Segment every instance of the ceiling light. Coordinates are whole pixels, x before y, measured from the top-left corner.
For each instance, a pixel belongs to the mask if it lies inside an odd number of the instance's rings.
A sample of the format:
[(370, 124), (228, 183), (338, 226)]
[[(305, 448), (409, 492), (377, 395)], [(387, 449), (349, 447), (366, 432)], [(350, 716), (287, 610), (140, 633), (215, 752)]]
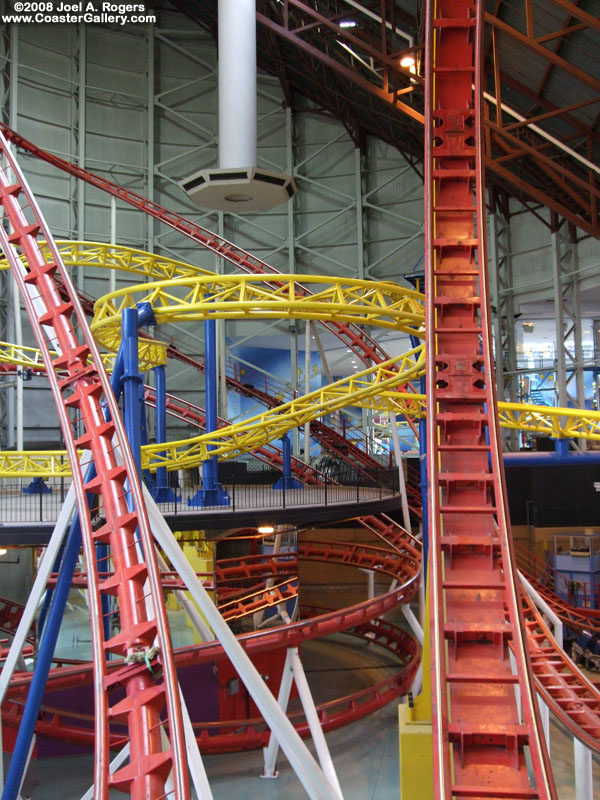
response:
[(357, 22), (352, 20), (342, 20), (339, 24), (341, 28), (353, 28), (357, 26)]
[(402, 57), (400, 61), (400, 66), (409, 69), (411, 74), (416, 74), (416, 62), (414, 56), (409, 54)]
[(274, 532), (274, 526), (270, 525), (263, 525), (258, 527), (258, 532), (262, 534), (270, 534)]

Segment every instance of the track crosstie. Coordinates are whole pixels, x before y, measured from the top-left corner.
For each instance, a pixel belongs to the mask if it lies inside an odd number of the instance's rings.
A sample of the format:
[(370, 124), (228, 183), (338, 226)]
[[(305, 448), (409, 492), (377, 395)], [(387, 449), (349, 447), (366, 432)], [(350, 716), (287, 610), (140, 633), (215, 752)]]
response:
[[(185, 747), (179, 696), (161, 587), (149, 525), (135, 468), (108, 378), (74, 288), (39, 209), (4, 137), (0, 135), (0, 149), (8, 166), (0, 172), (0, 199), (10, 231), (1, 233), (2, 248), (9, 260), (46, 366), (72, 468), (89, 579), (89, 597), (95, 673), (95, 730), (96, 752), (94, 780), (97, 800), (106, 800), (111, 787), (127, 791), (134, 800), (154, 800), (165, 796), (165, 780), (173, 772), (175, 798), (186, 800), (190, 795), (184, 751)], [(109, 769), (108, 718), (127, 722), (130, 763), (110, 776)], [(105, 641), (102, 623), (101, 594), (116, 596), (120, 620), (120, 631)], [(95, 546), (102, 541), (110, 544), (115, 573), (102, 582), (98, 580)], [(85, 493), (100, 496), (107, 524), (94, 531)], [(97, 477), (88, 480), (78, 465), (77, 448), (89, 449)], [(106, 658), (109, 651), (126, 657), (131, 661), (117, 676), (106, 673)], [(160, 656), (162, 679), (145, 665), (144, 657), (155, 645)], [(164, 751), (161, 740), (161, 712), (166, 708), (171, 745)], [(125, 687), (125, 698), (115, 703), (111, 690), (117, 686)], [(41, 238), (50, 244), (52, 259), (44, 258), (40, 245)], [(69, 295), (66, 302), (58, 292), (57, 281)], [(107, 421), (102, 407), (107, 406), (111, 419)], [(77, 437), (73, 418), (80, 430)], [(24, 254), (26, 266), (18, 259)], [(59, 353), (51, 357), (50, 349)]]
[[(483, 4), (472, 0), (429, 0), (427, 7), (426, 69), (426, 295), (429, 519), (431, 540), (429, 569), (431, 598), (432, 676), (435, 793), (437, 798), (554, 798), (555, 793), (526, 652), (505, 506), (501, 453), (496, 417), (485, 251), (485, 211), (481, 145), (480, 56)], [(511, 642), (517, 669), (513, 671), (507, 648)], [(518, 685), (522, 703), (522, 719), (514, 695)], [(533, 781), (528, 777), (527, 750), (531, 761)]]

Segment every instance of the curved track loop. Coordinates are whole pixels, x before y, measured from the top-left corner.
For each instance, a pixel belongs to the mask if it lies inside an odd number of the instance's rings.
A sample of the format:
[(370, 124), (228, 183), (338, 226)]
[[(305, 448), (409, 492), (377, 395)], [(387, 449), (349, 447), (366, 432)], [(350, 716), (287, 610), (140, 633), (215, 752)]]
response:
[[(123, 310), (147, 301), (151, 307), (158, 324), (210, 318), (244, 320), (267, 319), (304, 319), (322, 321), (335, 319), (354, 324), (371, 324), (390, 330), (422, 335), (423, 309), (421, 294), (391, 282), (381, 282), (304, 274), (280, 275), (277, 286), (273, 287), (264, 275), (214, 274), (166, 280), (128, 286), (102, 296), (94, 303), (94, 320), (91, 327), (98, 341), (108, 350), (116, 351), (121, 341), (121, 318)], [(315, 288), (306, 297), (300, 294), (307, 285)]]
[[(418, 588), (420, 573), (420, 542), (389, 519), (383, 526), (396, 533), (394, 550), (329, 542), (308, 542), (300, 550), (303, 558), (386, 571), (394, 580), (394, 589), (351, 607), (324, 611), (291, 624), (241, 635), (238, 640), (250, 654), (267, 651), (279, 647), (295, 647), (306, 641), (355, 628), (363, 635), (382, 645), (405, 661), (406, 669), (392, 679), (352, 697), (336, 701), (333, 705), (342, 704), (343, 708), (334, 712), (330, 704), (323, 708), (321, 715), (327, 726), (337, 727), (364, 716), (407, 690), (411, 683), (418, 663), (419, 647), (412, 637), (379, 617), (410, 599)], [(93, 741), (93, 731), (81, 729), (77, 722), (73, 727), (73, 713), (53, 711), (40, 724), (39, 732), (68, 740)], [(221, 644), (217, 640), (200, 645), (182, 648), (173, 655), (178, 669), (225, 658)], [(92, 680), (90, 664), (62, 667), (51, 672), (47, 686), (49, 691), (90, 684)], [(26, 695), (31, 678), (31, 673), (17, 673), (9, 690), (10, 710), (4, 719), (7, 724), (18, 725), (21, 709), (19, 704)], [(237, 565), (225, 564), (222, 571), (229, 581), (266, 572), (257, 559), (245, 559)], [(223, 740), (229, 748), (235, 740), (235, 749), (263, 744), (263, 740), (249, 733), (244, 737)], [(108, 680), (118, 683), (128, 671), (122, 660), (107, 664)], [(217, 740), (207, 743), (217, 750)], [(201, 744), (207, 744), (201, 734)]]
[(351, 404), (364, 404), (374, 408), (376, 404), (375, 396), (379, 390), (384, 391), (416, 376), (422, 368), (424, 360), (424, 350), (420, 347), (370, 369), (360, 372), (303, 396), (228, 427), (190, 439), (144, 446), (142, 457), (143, 465), (165, 466), (172, 469), (192, 466), (205, 459), (209, 452), (221, 458), (232, 458), (281, 437), (292, 428), (301, 425), (317, 416), (329, 414)]
[[(325, 611), (318, 616), (305, 618), (290, 624), (239, 635), (238, 640), (249, 653), (263, 652), (278, 647), (295, 647), (306, 641), (339, 632), (371, 621), (411, 599), (418, 589), (420, 577), (421, 543), (396, 523), (387, 518), (381, 522), (382, 527), (394, 532), (395, 545), (393, 551), (381, 548), (369, 548), (372, 554), (367, 557), (374, 563), (385, 562), (395, 580), (393, 588), (372, 598), (345, 608)], [(346, 552), (344, 543), (326, 543), (306, 547), (303, 551), (303, 558), (355, 566), (365, 565), (365, 560), (360, 547), (350, 543)], [(185, 666), (225, 657), (220, 642), (214, 641), (178, 649), (176, 658), (178, 666)], [(90, 683), (90, 665), (84, 665), (52, 671), (48, 688), (62, 688), (79, 683)], [(22, 697), (31, 679), (31, 674), (19, 673), (12, 682), (7, 696)], [(107, 668), (109, 673), (119, 672), (123, 665), (121, 661), (111, 661)], [(244, 574), (245, 567), (240, 567), (240, 575)]]
[[(481, 79), (482, 3), (471, 0), (427, 0), (425, 174), (427, 341), (428, 470), (429, 492), (432, 687), (435, 795), (443, 800), (460, 797), (533, 798), (548, 800), (556, 795), (538, 711), (534, 684), (527, 658), (506, 510), (494, 388), (485, 247), (485, 205), (481, 148)], [(509, 640), (515, 653), (516, 675), (512, 672), (508, 649)], [(522, 719), (516, 702), (515, 686), (520, 688)], [(528, 757), (533, 778), (530, 782)]]
[[(94, 780), (97, 798), (106, 799), (111, 786), (127, 791), (136, 800), (164, 797), (166, 776), (172, 771), (174, 776), (174, 797), (186, 800), (190, 795), (184, 755), (185, 747), (178, 694), (166, 615), (151, 536), (135, 468), (110, 384), (69, 275), (52, 243), (51, 235), (4, 138), (0, 134), (0, 150), (9, 166), (0, 173), (0, 199), (11, 231), (8, 236), (1, 231), (2, 248), (9, 260), (45, 363), (74, 474), (77, 503), (89, 575), (89, 595), (95, 674), (95, 729), (96, 751)], [(106, 672), (106, 652), (115, 652), (128, 657), (145, 653), (156, 640), (159, 648), (164, 679), (157, 682), (143, 663), (123, 669), (121, 679), (127, 696), (117, 704), (111, 704), (109, 691), (113, 680)], [(109, 776), (108, 720), (110, 716), (127, 722), (131, 764)], [(102, 592), (117, 596), (122, 631), (105, 642), (103, 636), (100, 597)], [(115, 571), (113, 577), (99, 584), (96, 569), (95, 543), (104, 541), (110, 544)], [(101, 530), (93, 531), (85, 492), (100, 495), (107, 523)], [(87, 481), (77, 463), (76, 446), (90, 449), (97, 477)], [(166, 704), (171, 746), (163, 753), (161, 739), (161, 711)], [(52, 260), (43, 257), (38, 241), (41, 236), (51, 245)], [(69, 415), (70, 409), (84, 431), (77, 441)], [(56, 274), (69, 294), (69, 302), (64, 302), (57, 291)], [(143, 546), (146, 558), (141, 560), (137, 541)], [(105, 422), (103, 403), (113, 419)], [(16, 257), (17, 252), (25, 256), (26, 268)], [(59, 352), (58, 359), (50, 356), (51, 346)]]
[(527, 595), (523, 591), (523, 605), (529, 653), (539, 692), (547, 704), (573, 735), (596, 752), (600, 754), (600, 693), (566, 654), (563, 649), (555, 640), (541, 616)]
[[(276, 269), (214, 233), (207, 230), (193, 222), (145, 198), (46, 151), (30, 142), (1, 122), (0, 127), (6, 137), (19, 148), (67, 173), (116, 197), (167, 225), (211, 251), (242, 271), (255, 274), (263, 273), (276, 275), (280, 274)], [(347, 324), (332, 320), (323, 323), (325, 327), (342, 341), (367, 365), (380, 363), (387, 360), (388, 356), (381, 346), (356, 324)], [(300, 296), (309, 296), (309, 291), (300, 289)], [(278, 285), (274, 279), (273, 286)]]
[[(383, 648), (397, 657), (400, 663), (400, 670), (390, 677), (372, 686), (349, 695), (318, 705), (317, 710), (324, 732), (338, 728), (356, 721), (372, 713), (408, 691), (411, 685), (419, 663), (420, 649), (417, 641), (411, 634), (395, 625), (380, 619), (373, 619), (344, 632)], [(267, 745), (269, 734), (263, 719), (244, 719), (206, 723), (198, 723), (193, 726), (202, 754), (233, 752), (258, 748)], [(93, 747), (93, 720), (90, 716), (47, 706), (42, 708), (36, 731), (38, 735)], [(15, 728), (19, 727), (23, 705), (21, 700), (12, 699), (3, 710), (2, 720), (5, 725)], [(296, 712), (289, 716), (301, 736), (309, 736), (310, 732), (302, 714)], [(117, 748), (122, 740), (122, 732), (112, 732), (111, 743)]]

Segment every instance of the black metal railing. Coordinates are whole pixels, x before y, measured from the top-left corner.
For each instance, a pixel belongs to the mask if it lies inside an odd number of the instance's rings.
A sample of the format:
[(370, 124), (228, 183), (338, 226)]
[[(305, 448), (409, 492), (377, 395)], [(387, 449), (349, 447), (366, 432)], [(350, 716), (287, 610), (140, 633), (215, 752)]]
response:
[[(282, 480), (281, 473), (271, 469), (253, 470), (238, 475), (231, 471), (220, 476), (221, 487), (228, 493), (229, 505), (200, 505), (202, 481), (197, 472), (192, 475), (195, 479), (192, 485), (172, 486), (171, 500), (158, 503), (164, 514), (183, 514), (200, 508), (233, 512), (243, 510), (345, 504), (358, 504), (396, 496), (399, 492), (398, 469), (394, 468), (375, 470), (366, 473), (348, 469), (336, 472), (335, 479), (324, 473), (320, 484), (304, 485), (298, 482), (293, 487)], [(33, 482), (29, 479), (11, 479), (2, 479), (0, 486), (0, 519), (6, 524), (13, 522), (25, 523), (54, 522), (57, 518), (70, 485), (69, 478), (54, 478)]]

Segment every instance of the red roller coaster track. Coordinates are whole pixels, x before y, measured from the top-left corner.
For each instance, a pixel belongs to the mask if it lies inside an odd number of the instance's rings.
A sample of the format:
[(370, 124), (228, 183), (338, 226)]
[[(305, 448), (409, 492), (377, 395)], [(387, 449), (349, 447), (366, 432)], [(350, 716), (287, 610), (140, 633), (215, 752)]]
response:
[[(436, 788), (437, 797), (555, 798), (555, 793), (537, 709), (507, 524), (494, 395), (485, 261), (479, 70), (481, 4), (470, 0), (439, 0), (429, 3), (427, 44), (426, 209), (427, 277), (429, 503), (431, 534), (432, 649)], [(125, 788), (135, 800), (160, 797), (168, 770), (176, 770), (175, 797), (188, 798), (187, 778), (181, 770), (184, 743), (159, 575), (152, 555), (146, 566), (136, 558), (136, 530), (147, 556), (154, 553), (137, 478), (104, 370), (70, 279), (56, 251), (50, 264), (42, 258), (37, 236), (52, 241), (37, 207), (2, 138), (0, 145), (16, 177), (2, 173), (0, 199), (11, 226), (10, 246), (25, 253), (28, 267), (23, 276), (15, 262), (13, 267), (45, 361), (72, 463), (76, 465), (76, 446), (90, 448), (100, 479), (86, 485), (81, 471), (74, 470), (86, 553), (92, 613), (96, 690), (95, 737), (98, 754), (95, 779), (98, 797), (107, 797), (110, 786)], [(153, 216), (245, 271), (277, 273), (272, 267), (179, 215), (44, 151), (2, 126), (17, 146)], [(418, 546), (413, 546), (401, 588), (359, 605), (242, 640), (249, 651), (287, 645), (362, 622), (397, 605), (417, 583)], [(165, 678), (157, 684), (140, 668), (105, 661), (106, 649), (126, 654), (144, 649), (158, 636)], [(108, 777), (108, 718), (128, 721), (131, 765)], [(381, 347), (356, 326), (328, 322), (326, 326), (368, 364), (387, 358)], [(122, 632), (104, 643), (100, 621), (100, 593), (117, 594), (121, 613)], [(94, 542), (109, 540), (115, 563), (115, 574), (100, 583), (95, 567)], [(93, 533), (84, 491), (100, 493), (108, 524)], [(387, 520), (374, 516), (362, 522), (389, 542), (400, 546), (406, 538)], [(345, 551), (331, 543), (307, 546), (310, 557), (344, 561)], [(178, 660), (215, 657), (221, 646), (212, 643), (179, 654)], [(167, 704), (171, 749), (163, 753), (160, 747), (160, 708)], [(536, 621), (527, 631), (533, 648), (549, 657)], [(107, 689), (117, 684), (126, 686), (127, 700), (111, 706)], [(76, 442), (66, 408), (74, 408), (85, 430)], [(62, 671), (56, 682), (81, 679), (87, 670), (75, 666)], [(388, 552), (384, 568), (398, 571), (404, 558)], [(364, 550), (354, 556), (371, 567), (381, 568), (374, 555)], [(44, 332), (64, 355), (52, 361)], [(29, 290), (34, 289), (45, 308), (40, 318)], [(522, 722), (515, 701), (515, 686), (519, 687), (523, 711)], [(28, 683), (16, 677), (12, 690), (18, 694)], [(103, 399), (114, 417), (106, 424), (102, 412)], [(143, 594), (149, 590), (153, 612), (147, 613)], [(515, 674), (507, 657), (509, 643), (515, 655)], [(527, 773), (527, 750), (533, 772), (533, 785)], [(537, 675), (547, 692), (550, 680)], [(61, 280), (68, 298), (58, 293)], [(133, 512), (127, 505), (127, 494), (133, 499)]]
[[(165, 608), (149, 525), (135, 468), (108, 378), (71, 280), (33, 197), (4, 137), (0, 135), (0, 150), (8, 165), (0, 174), (0, 200), (11, 232), (2, 232), (2, 247), (9, 259), (43, 357), (72, 466), (84, 548), (88, 567), (90, 614), (94, 647), (96, 760), (94, 780), (97, 798), (107, 798), (111, 786), (128, 792), (136, 800), (163, 797), (166, 777), (173, 770), (176, 799), (187, 800), (190, 795), (184, 754), (185, 748), (180, 706)], [(143, 660), (125, 668), (119, 678), (127, 694), (119, 703), (111, 702), (114, 677), (106, 672), (106, 654), (110, 652), (130, 657), (147, 651), (156, 640), (164, 678), (156, 681)], [(109, 775), (108, 718), (123, 720), (127, 725), (130, 754), (129, 765)], [(101, 594), (116, 595), (122, 628), (118, 634), (105, 641), (102, 628)], [(115, 573), (105, 581), (98, 581), (95, 551), (96, 542), (110, 543)], [(85, 492), (100, 495), (107, 523), (94, 532)], [(97, 477), (87, 482), (77, 459), (77, 448), (90, 449)], [(163, 751), (161, 739), (161, 710), (166, 706), (171, 747)], [(42, 238), (50, 244), (53, 261), (45, 261), (39, 242)], [(83, 433), (77, 437), (68, 412), (74, 415)], [(57, 287), (57, 275), (69, 297), (65, 303)], [(102, 405), (109, 409), (112, 420), (106, 423)], [(27, 267), (22, 268), (16, 255), (24, 255)], [(50, 348), (62, 354), (57, 358), (50, 357)], [(145, 551), (142, 559), (138, 541)]]
[[(426, 71), (426, 167), (425, 186), (426, 248), (426, 295), (429, 519), (431, 542), (429, 572), (431, 589), (434, 762), (435, 796), (444, 800), (460, 797), (553, 799), (556, 795), (541, 726), (520, 613), (520, 598), (510, 546), (494, 391), (485, 249), (485, 211), (481, 144), (480, 56), (483, 3), (470, 0), (429, 0), (427, 6)], [(508, 649), (510, 641), (515, 655), (516, 675), (512, 672)], [(515, 685), (521, 690), (522, 720), (515, 699)], [(527, 752), (530, 760), (534, 783), (529, 778)]]
[[(214, 233), (148, 199), (44, 150), (26, 139), (3, 123), (0, 123), (0, 129), (8, 139), (21, 149), (69, 174), (114, 196), (163, 223), (196, 242), (230, 263), (236, 268), (249, 273), (280, 274), (275, 268)], [(366, 365), (376, 364), (388, 360), (389, 356), (379, 344), (357, 325), (332, 321), (321, 323), (356, 353)], [(306, 297), (311, 292), (305, 288), (299, 294)]]
[(538, 690), (555, 714), (574, 736), (596, 752), (600, 752), (600, 692), (585, 676), (567, 655), (551, 634), (547, 626), (528, 597), (523, 593), (523, 604), (528, 646)]

